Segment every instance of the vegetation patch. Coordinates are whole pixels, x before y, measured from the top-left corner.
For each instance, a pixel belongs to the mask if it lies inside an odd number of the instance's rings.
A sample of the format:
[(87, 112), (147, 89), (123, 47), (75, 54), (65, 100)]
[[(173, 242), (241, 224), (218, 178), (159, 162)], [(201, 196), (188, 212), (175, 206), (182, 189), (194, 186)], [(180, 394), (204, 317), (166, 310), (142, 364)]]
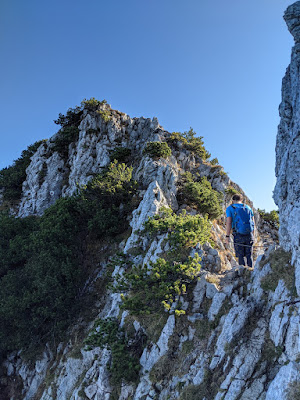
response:
[(193, 340), (188, 340), (184, 342), (183, 341), (182, 348), (182, 352), (187, 355), (188, 355), (194, 350), (195, 346), (195, 344)]
[(59, 125), (63, 128), (67, 127), (68, 126), (73, 126), (78, 127), (82, 119), (83, 111), (85, 109), (90, 112), (95, 111), (97, 111), (101, 105), (107, 104), (106, 100), (99, 101), (93, 97), (89, 99), (85, 99), (82, 101), (80, 106), (76, 106), (73, 108), (69, 108), (66, 113), (65, 115), (61, 113), (60, 112), (58, 118), (53, 122), (58, 125)]
[(93, 97), (89, 99), (84, 99), (81, 103), (81, 107), (82, 107), (89, 111), (96, 111), (101, 106), (105, 104), (107, 104), (107, 102), (105, 99), (101, 101), (97, 100), (97, 99)]
[(162, 331), (166, 323), (169, 316), (168, 313), (164, 313), (156, 312), (157, 313), (153, 313), (150, 315), (146, 314), (142, 314), (135, 317), (133, 318), (137, 319), (145, 329), (148, 339), (154, 343), (158, 341)]
[(107, 110), (99, 110), (96, 112), (100, 115), (104, 122), (106, 122), (106, 123), (110, 121), (112, 117), (112, 115), (111, 111)]
[(116, 160), (119, 162), (123, 162), (127, 163), (128, 162), (131, 155), (131, 151), (129, 148), (125, 147), (116, 147), (115, 149), (111, 151), (110, 155), (110, 159), (111, 161)]
[(161, 208), (159, 213), (147, 220), (144, 225), (144, 231), (154, 235), (165, 233), (168, 233), (168, 239), (172, 247), (176, 249), (181, 248), (187, 248), (194, 247), (198, 243), (204, 244), (210, 240), (210, 236), (211, 224), (207, 217), (202, 217), (199, 215), (188, 215), (184, 209), (181, 214), (177, 215), (168, 207)]
[(209, 161), (212, 166), (216, 166), (219, 165), (219, 161), (218, 158), (213, 158), (213, 159)]
[(269, 363), (271, 363), (278, 359), (282, 354), (284, 349), (283, 348), (282, 346), (278, 346), (276, 347), (270, 337), (266, 337), (265, 343), (262, 350), (261, 361), (266, 361)]
[(150, 372), (149, 377), (151, 381), (155, 384), (158, 382), (162, 381), (166, 376), (170, 375), (171, 371), (173, 370), (174, 366), (170, 361), (170, 357), (169, 354), (165, 354), (167, 355), (162, 356), (158, 361), (153, 367)]
[(47, 164), (45, 161), (42, 166), (42, 168), (39, 172), (39, 185), (41, 186), (43, 183), (47, 174)]
[(173, 132), (168, 139), (169, 143), (179, 148), (180, 145), (202, 159), (207, 160), (211, 157), (211, 154), (205, 149), (203, 140), (203, 136), (196, 136), (197, 133), (190, 127), (190, 130), (183, 133), (177, 132)]
[[(60, 113), (58, 119), (54, 120), (56, 124), (62, 126), (57, 136), (54, 141), (53, 150), (58, 152), (65, 160), (68, 156), (69, 145), (77, 141), (79, 134), (79, 126), (82, 119), (84, 109), (90, 112), (96, 111), (105, 115), (111, 111), (103, 111), (99, 110), (99, 107), (104, 104), (106, 104), (106, 100), (100, 101), (93, 97), (89, 99), (84, 99), (81, 103), (81, 105), (74, 108), (69, 108), (65, 115)], [(90, 131), (95, 131), (90, 129), (88, 133), (93, 133)]]
[(295, 277), (294, 268), (291, 264), (291, 252), (285, 252), (281, 247), (270, 254), (271, 255), (261, 263), (261, 268), (268, 263), (271, 265), (272, 272), (261, 279), (261, 286), (263, 290), (268, 291), (275, 291), (276, 288), (280, 279), (284, 281), (287, 288), (292, 294), (295, 294)]
[(228, 186), (225, 190), (225, 193), (230, 196), (232, 196), (236, 194), (240, 194), (239, 191), (232, 186)]
[(193, 175), (190, 173), (186, 173), (184, 177), (183, 186), (179, 190), (179, 196), (183, 202), (186, 202), (191, 205), (196, 207), (201, 214), (207, 214), (210, 219), (215, 219), (219, 217), (223, 212), (221, 204), (223, 200), (223, 195), (212, 188), (210, 183), (205, 176), (201, 178), (200, 177), (199, 181), (195, 181)]
[(164, 158), (168, 158), (172, 153), (170, 148), (166, 142), (148, 142), (145, 147), (143, 151), (143, 154), (148, 154), (151, 158), (155, 159)]
[(53, 142), (53, 146), (51, 150), (56, 151), (60, 154), (62, 158), (66, 159), (68, 158), (69, 150), (69, 145), (78, 141), (79, 133), (79, 128), (73, 125), (71, 126), (66, 126), (61, 129)]
[(74, 108), (70, 108), (68, 109), (66, 114), (59, 113), (58, 119), (54, 120), (55, 124), (59, 125), (63, 128), (72, 126), (78, 127), (81, 121), (83, 110), (82, 112), (82, 107), (77, 106)]
[(22, 185), (26, 178), (26, 170), (29, 165), (31, 161), (31, 158), (40, 146), (46, 140), (42, 140), (36, 142), (21, 153), (21, 155), (18, 159), (14, 161), (13, 165), (5, 168), (0, 171), (0, 188), (4, 190), (3, 195), (3, 200), (11, 202), (19, 201), (21, 197), (22, 193)]
[(111, 361), (108, 366), (108, 368), (111, 374), (111, 380), (113, 384), (120, 384), (123, 379), (128, 382), (136, 382), (138, 379), (140, 368), (139, 359), (133, 348), (129, 344), (129, 338), (126, 337), (125, 330), (120, 327), (117, 319), (110, 318), (106, 319), (98, 320), (95, 324), (93, 333), (85, 340), (86, 350), (90, 350), (96, 347), (107, 348), (111, 351)]
[[(171, 311), (172, 304), (182, 295), (186, 294), (187, 286), (196, 279), (201, 269), (200, 258), (196, 252), (195, 258), (189, 257), (186, 263), (171, 263), (160, 257), (155, 263), (149, 263), (149, 265), (133, 265), (131, 270), (116, 276), (117, 283), (114, 290), (122, 293), (122, 299), (123, 301), (122, 308), (127, 309), (132, 315), (147, 314), (158, 311), (161, 306), (167, 311)], [(178, 316), (186, 313), (178, 303), (176, 309), (172, 311)]]
[[(0, 228), (2, 233), (0, 240), (0, 353), (27, 347), (31, 343), (38, 344), (52, 338), (60, 338), (76, 315), (82, 304), (83, 287), (89, 275), (89, 269), (85, 267), (87, 244), (100, 238), (104, 235), (112, 237), (128, 229), (127, 212), (131, 212), (133, 205), (132, 197), (135, 185), (131, 178), (131, 169), (113, 162), (106, 170), (86, 187), (80, 189), (78, 194), (68, 198), (61, 198), (54, 205), (47, 209), (42, 217), (14, 218), (6, 214), (0, 214)], [(123, 201), (126, 206), (120, 208)]]
[(168, 239), (171, 246), (170, 250), (155, 262), (151, 262), (146, 265), (128, 265), (125, 272), (116, 276), (116, 284), (112, 289), (121, 293), (123, 302), (122, 307), (128, 310), (131, 314), (136, 315), (144, 314), (149, 315), (163, 309), (178, 316), (186, 313), (184, 312), (179, 301), (180, 296), (187, 294), (187, 287), (196, 281), (199, 275), (201, 267), (201, 257), (196, 253), (194, 258), (188, 256), (190, 249), (198, 243), (203, 244), (209, 240), (210, 236), (210, 223), (206, 217), (204, 218), (198, 215), (194, 216), (189, 215), (184, 212), (177, 216), (170, 208), (162, 208), (158, 214), (148, 220), (144, 225), (144, 231), (154, 236), (160, 233), (168, 233)]
[(204, 370), (204, 375), (203, 382), (199, 385), (190, 385), (184, 388), (180, 396), (179, 400), (198, 400), (202, 399), (213, 400), (215, 397), (219, 389), (219, 383), (217, 379), (215, 379), (213, 372), (208, 368)]
[(212, 327), (210, 321), (206, 318), (205, 318), (195, 322), (195, 326), (196, 330), (195, 334), (198, 339), (203, 340), (208, 339), (212, 331)]
[(277, 210), (273, 210), (269, 212), (267, 212), (264, 210), (258, 209), (260, 216), (263, 220), (271, 224), (274, 228), (279, 229), (279, 213)]
[(131, 200), (135, 193), (137, 188), (137, 182), (132, 179), (132, 175), (133, 167), (129, 167), (124, 163), (120, 163), (115, 159), (102, 173), (97, 175), (85, 186), (83, 188), (90, 198), (97, 199), (101, 198), (102, 201), (107, 205), (112, 205), (112, 198), (114, 204), (119, 206), (126, 203)]

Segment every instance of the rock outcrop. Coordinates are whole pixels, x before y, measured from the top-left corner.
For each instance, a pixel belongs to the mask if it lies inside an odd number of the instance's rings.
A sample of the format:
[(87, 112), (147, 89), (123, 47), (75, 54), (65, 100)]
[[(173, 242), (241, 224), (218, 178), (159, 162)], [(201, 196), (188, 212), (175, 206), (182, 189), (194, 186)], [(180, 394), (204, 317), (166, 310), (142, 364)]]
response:
[(300, 110), (299, 93), (300, 39), (300, 2), (298, 1), (287, 8), (284, 17), (288, 27), (295, 40), (295, 45), (292, 50), (291, 61), (282, 83), (282, 101), (279, 108), (279, 112), (281, 118), (278, 130), (276, 149), (276, 171), (277, 181), (274, 193), (274, 199), (280, 210), (280, 243), (287, 251), (292, 251), (293, 259), (296, 270), (296, 285), (298, 294), (300, 294), (300, 187), (299, 183), (300, 179)]
[[(241, 189), (218, 167), (196, 155), (179, 141), (172, 148), (172, 154), (167, 157), (152, 157), (142, 151), (148, 142), (168, 142), (171, 135), (162, 128), (156, 119), (132, 118), (103, 104), (101, 110), (110, 112), (110, 121), (101, 118), (101, 114), (83, 110), (78, 139), (69, 144), (67, 157), (55, 151), (55, 136), (40, 146), (28, 167), (18, 216), (40, 215), (60, 197), (73, 195), (80, 186), (85, 185), (110, 162), (112, 152), (118, 145), (130, 150), (134, 177), (139, 183), (138, 203), (128, 218), (131, 230), (117, 248), (123, 253), (112, 261), (106, 246), (100, 249), (95, 276), (86, 283), (92, 289), (98, 285), (111, 267), (111, 286), (103, 288), (96, 305), (96, 319), (105, 320), (115, 318), (130, 338), (130, 346), (135, 349), (141, 369), (137, 380), (114, 384), (109, 367), (113, 354), (109, 347), (86, 348), (84, 341), (90, 334), (94, 321), (81, 316), (67, 334), (66, 340), (54, 346), (48, 344), (37, 359), (26, 360), (21, 350), (10, 353), (2, 364), (0, 398), (4, 400), (56, 400), (107, 400), (111, 399), (156, 400), (295, 400), (300, 398), (300, 249), (299, 236), (300, 222), (299, 169), (300, 161), (298, 59), (297, 47), (300, 34), (300, 1), (286, 9), (285, 19), (296, 43), (292, 53), (292, 62), (283, 81), (283, 98), (280, 108), (281, 120), (278, 133), (276, 173), (278, 178), (274, 196), (280, 211), (280, 235), (281, 247), (274, 245), (264, 252), (266, 241), (274, 241), (276, 235), (269, 226), (260, 221), (257, 239), (256, 264), (253, 270), (236, 265), (232, 247), (225, 247), (224, 216), (211, 223), (211, 237), (214, 241), (190, 246), (188, 255), (195, 258), (202, 267), (196, 279), (188, 288), (187, 292), (178, 294), (172, 306), (149, 315), (136, 315), (121, 307), (124, 298), (113, 290), (118, 276), (122, 276), (130, 266), (154, 264), (160, 257), (170, 256), (172, 229), (150, 235), (144, 232), (144, 223), (159, 212), (162, 207), (168, 207), (178, 214), (183, 210), (189, 215), (196, 216), (200, 213), (192, 204), (187, 205), (178, 190), (186, 172), (207, 179), (223, 198), (223, 208), (227, 207), (232, 191)], [(296, 289), (293, 278), (296, 274)], [(202, 258), (197, 260), (196, 253)]]

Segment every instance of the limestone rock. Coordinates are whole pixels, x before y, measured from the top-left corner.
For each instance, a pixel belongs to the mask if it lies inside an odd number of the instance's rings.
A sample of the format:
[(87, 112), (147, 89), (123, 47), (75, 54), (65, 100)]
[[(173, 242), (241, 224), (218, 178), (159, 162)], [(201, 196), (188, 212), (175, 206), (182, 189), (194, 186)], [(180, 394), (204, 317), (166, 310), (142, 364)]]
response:
[(140, 361), (144, 371), (150, 371), (155, 363), (167, 352), (168, 348), (168, 341), (173, 332), (175, 325), (175, 319), (174, 315), (169, 316), (169, 317), (157, 343), (152, 345), (151, 350), (145, 349), (141, 357)]
[(295, 40), (296, 43), (300, 41), (300, 2), (298, 1), (288, 7), (284, 14), (284, 18), (287, 24), (288, 28), (290, 32), (293, 36)]
[(300, 382), (300, 369), (299, 364), (294, 362), (290, 362), (289, 364), (282, 367), (281, 368), (275, 378), (272, 382), (267, 392), (266, 396), (266, 400), (287, 400), (287, 392), (293, 382)]
[(287, 250), (291, 250), (293, 254), (293, 262), (296, 268), (296, 285), (299, 296), (300, 294), (300, 249), (299, 245), (300, 225), (300, 202), (299, 189), (300, 167), (300, 114), (299, 91), (299, 73), (300, 57), (299, 50), (300, 28), (300, 2), (298, 1), (287, 8), (284, 17), (288, 27), (295, 40), (295, 45), (292, 51), (291, 62), (282, 83), (282, 101), (279, 109), (281, 118), (278, 130), (276, 146), (276, 171), (277, 181), (274, 193), (274, 199), (280, 210), (280, 225), (279, 236), (281, 245)]

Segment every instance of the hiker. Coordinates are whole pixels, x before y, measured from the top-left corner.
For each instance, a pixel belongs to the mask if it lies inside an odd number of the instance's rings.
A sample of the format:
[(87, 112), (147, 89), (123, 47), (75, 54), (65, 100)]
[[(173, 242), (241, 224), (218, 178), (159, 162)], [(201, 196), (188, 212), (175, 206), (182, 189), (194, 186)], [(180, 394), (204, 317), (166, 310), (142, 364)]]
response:
[(255, 225), (253, 212), (251, 208), (245, 204), (242, 203), (242, 199), (241, 195), (235, 194), (232, 198), (232, 203), (226, 210), (226, 243), (229, 244), (230, 239), (230, 235), (231, 229), (233, 229), (234, 243), (235, 252), (238, 259), (239, 265), (245, 266), (245, 262), (244, 257), (246, 257), (248, 267), (252, 267), (252, 248), (254, 241), (254, 231)]

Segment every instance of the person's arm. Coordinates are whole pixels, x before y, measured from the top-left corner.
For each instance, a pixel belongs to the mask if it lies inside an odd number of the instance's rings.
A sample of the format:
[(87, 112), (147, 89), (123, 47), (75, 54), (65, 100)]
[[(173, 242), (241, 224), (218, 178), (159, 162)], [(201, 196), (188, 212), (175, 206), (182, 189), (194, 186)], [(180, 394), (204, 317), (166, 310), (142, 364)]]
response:
[(227, 217), (226, 222), (226, 243), (229, 244), (230, 239), (230, 235), (232, 224), (232, 217)]
[(252, 231), (253, 236), (253, 240), (255, 240), (256, 230), (255, 220), (254, 216), (252, 217), (253, 221), (253, 225), (254, 223), (253, 228), (253, 233)]

